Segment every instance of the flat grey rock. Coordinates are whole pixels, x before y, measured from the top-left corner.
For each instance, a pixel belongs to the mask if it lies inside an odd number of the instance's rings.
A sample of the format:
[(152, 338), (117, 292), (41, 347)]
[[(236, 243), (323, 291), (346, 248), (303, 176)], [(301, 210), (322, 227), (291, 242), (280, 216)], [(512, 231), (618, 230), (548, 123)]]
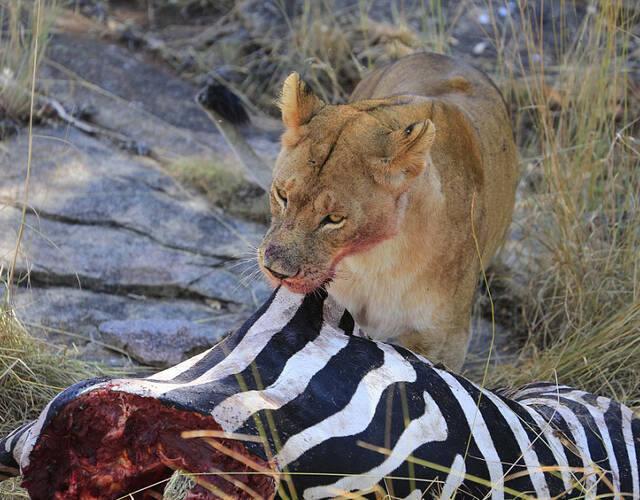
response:
[[(32, 174), (30, 186), (29, 205), (42, 218), (49, 218), (73, 225), (107, 226), (139, 233), (163, 245), (186, 251), (232, 258), (243, 254), (260, 240), (265, 227), (227, 216), (220, 211), (211, 209), (204, 200), (189, 195), (178, 189), (170, 177), (159, 170), (152, 161), (143, 162), (104, 145), (95, 139), (74, 130), (46, 128), (35, 131), (38, 135), (34, 140)], [(6, 203), (18, 203), (22, 200), (28, 143), (25, 133), (8, 142), (6, 153), (0, 152), (0, 161), (4, 165), (0, 174), (0, 199)]]
[[(13, 300), (20, 320), (41, 333), (77, 350), (80, 356), (113, 364), (127, 363), (127, 358), (120, 355), (134, 343), (118, 344), (109, 352), (109, 343), (102, 340), (97, 326), (104, 321), (152, 318), (156, 321), (196, 321), (202, 318), (202, 311), (216, 307), (207, 341), (213, 342), (233, 325), (238, 326), (270, 293), (269, 287), (261, 280), (248, 280), (252, 266), (243, 262), (259, 242), (265, 227), (234, 218), (208, 206), (206, 201), (183, 190), (151, 160), (131, 156), (73, 129), (41, 127), (35, 130), (29, 201), (16, 272), (19, 283), (14, 292)], [(0, 267), (8, 268), (12, 260), (21, 217), (28, 142), (26, 133), (11, 138), (0, 153)], [(174, 360), (193, 349), (206, 347), (204, 335), (192, 346), (176, 347)], [(135, 360), (152, 360), (137, 353), (130, 353)], [(160, 359), (169, 359), (169, 352), (165, 352)], [(174, 302), (181, 302), (182, 308), (173, 307)]]
[[(40, 218), (34, 215), (27, 215), (21, 253), (18, 259), (16, 270), (19, 277), (29, 275), (32, 284), (49, 286), (56, 285), (77, 286), (94, 291), (113, 293), (129, 293), (157, 297), (178, 297), (200, 299), (211, 299), (256, 305), (254, 296), (248, 286), (243, 283), (241, 273), (235, 272), (233, 266), (220, 259), (168, 248), (134, 232), (111, 227), (71, 224)], [(17, 235), (20, 216), (20, 212), (12, 207), (0, 211), (0, 233), (7, 235)], [(16, 237), (0, 239), (0, 255), (10, 256), (13, 249), (11, 241)], [(0, 257), (0, 264), (10, 265), (9, 259)]]
[(180, 128), (215, 132), (216, 128), (193, 100), (197, 89), (160, 68), (148, 64), (121, 45), (78, 36), (71, 37), (64, 34), (55, 34), (48, 47), (48, 57), (58, 63), (109, 93), (129, 103), (132, 108), (161, 116), (170, 124)]
[(112, 321), (132, 321), (152, 318), (156, 321), (178, 321), (197, 324), (211, 332), (210, 339), (213, 344), (220, 334), (240, 326), (253, 311), (254, 307), (247, 305), (223, 305), (213, 300), (198, 300), (174, 298), (155, 298), (132, 294), (110, 294), (81, 289), (74, 287), (53, 286), (45, 288), (36, 286), (18, 288), (14, 303), (15, 312), (31, 333), (54, 343), (74, 353), (82, 359), (97, 360), (107, 365), (118, 366), (126, 362), (126, 349), (121, 342), (111, 342), (100, 333), (100, 325)]
[(126, 351), (135, 359), (147, 365), (159, 367), (168, 367), (176, 364), (205, 350), (213, 345), (232, 329), (235, 325), (232, 319), (224, 317), (214, 323), (202, 325), (192, 321), (176, 320), (142, 319), (108, 321), (100, 324), (99, 329), (105, 341)]

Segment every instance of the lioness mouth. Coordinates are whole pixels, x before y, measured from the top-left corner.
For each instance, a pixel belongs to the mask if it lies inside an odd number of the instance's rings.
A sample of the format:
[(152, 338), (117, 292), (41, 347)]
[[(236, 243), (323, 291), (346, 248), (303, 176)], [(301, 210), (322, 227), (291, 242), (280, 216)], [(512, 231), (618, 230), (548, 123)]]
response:
[(324, 289), (333, 279), (333, 274), (328, 274), (330, 275), (321, 280), (316, 281), (314, 280), (297, 280), (290, 278), (281, 280), (282, 284), (293, 293), (305, 294)]
[(30, 456), (30, 464), (24, 471), (24, 485), (33, 499), (114, 499), (128, 495), (142, 499), (161, 498), (166, 481), (176, 469), (192, 472), (197, 485), (188, 492), (186, 499), (210, 500), (222, 498), (245, 499), (272, 499), (275, 493), (276, 485), (272, 475), (257, 473), (249, 467), (248, 463), (256, 464), (260, 469), (270, 471), (276, 470), (262, 459), (252, 454), (238, 440), (214, 438), (219, 446), (213, 447), (202, 439), (184, 439), (181, 435), (184, 430), (222, 430), (213, 418), (167, 406), (155, 399), (103, 389), (90, 392), (69, 403), (49, 424), (40, 437)]

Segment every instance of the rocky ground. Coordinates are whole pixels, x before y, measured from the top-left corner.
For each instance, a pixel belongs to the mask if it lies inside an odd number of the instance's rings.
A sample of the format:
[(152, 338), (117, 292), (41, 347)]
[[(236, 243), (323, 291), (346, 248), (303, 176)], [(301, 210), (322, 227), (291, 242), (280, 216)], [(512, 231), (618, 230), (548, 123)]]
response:
[[(82, 357), (122, 365), (124, 353), (143, 363), (164, 367), (207, 347), (244, 320), (269, 293), (267, 285), (246, 275), (251, 271), (243, 261), (260, 239), (265, 227), (228, 216), (178, 185), (161, 167), (174, 157), (196, 154), (228, 158), (229, 151), (213, 125), (193, 101), (196, 89), (136, 58), (121, 47), (97, 40), (57, 35), (50, 46), (49, 61), (41, 70), (41, 84), (67, 108), (92, 108), (91, 121), (101, 132), (92, 136), (60, 122), (43, 123), (34, 129), (32, 172), (25, 229), (17, 270), (20, 282), (14, 293), (16, 313), (30, 330), (77, 349)], [(0, 266), (10, 266), (21, 216), (28, 147), (28, 132), (24, 130), (0, 144), (0, 201)], [(274, 140), (256, 139), (252, 145), (271, 162), (279, 147)], [(117, 141), (109, 132), (117, 130)]]
[[(90, 134), (47, 115), (34, 129), (33, 156), (25, 229), (17, 265), (18, 282), (13, 298), (18, 318), (34, 333), (76, 351), (80, 357), (116, 365), (139, 363), (160, 367), (168, 366), (207, 348), (248, 317), (270, 291), (268, 285), (250, 275), (254, 269), (245, 260), (266, 230), (263, 225), (236, 218), (212, 206), (205, 198), (179, 185), (164, 168), (176, 159), (197, 155), (233, 165), (236, 161), (214, 126), (193, 100), (197, 88), (174, 76), (170, 70), (121, 44), (95, 35), (90, 29), (78, 29), (77, 21), (74, 28), (54, 35), (38, 83), (45, 92), (94, 127)], [(21, 217), (29, 139), (26, 129), (0, 143), (0, 268), (10, 267)], [(266, 125), (245, 130), (251, 144), (266, 161), (272, 164), (278, 151), (278, 135), (270, 122), (262, 120)], [(478, 316), (473, 319), (474, 338), (470, 366), (477, 368), (492, 336), (489, 322)], [(498, 359), (506, 344), (503, 329), (498, 329)]]

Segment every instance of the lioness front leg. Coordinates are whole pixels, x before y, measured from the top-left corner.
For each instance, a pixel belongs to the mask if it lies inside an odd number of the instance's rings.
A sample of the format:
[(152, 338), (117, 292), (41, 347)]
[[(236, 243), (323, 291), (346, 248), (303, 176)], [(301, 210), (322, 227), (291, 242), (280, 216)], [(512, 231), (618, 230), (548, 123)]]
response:
[(470, 338), (470, 322), (467, 316), (458, 313), (455, 317), (451, 317), (446, 327), (443, 320), (439, 327), (423, 331), (411, 330), (397, 336), (394, 341), (404, 347), (424, 356), (428, 359), (443, 363), (448, 369), (458, 373), (461, 369), (466, 353)]

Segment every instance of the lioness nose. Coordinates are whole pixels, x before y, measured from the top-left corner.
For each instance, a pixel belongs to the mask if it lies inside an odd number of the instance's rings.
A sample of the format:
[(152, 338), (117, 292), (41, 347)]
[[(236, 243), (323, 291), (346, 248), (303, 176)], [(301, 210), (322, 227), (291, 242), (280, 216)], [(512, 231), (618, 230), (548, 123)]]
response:
[(298, 274), (299, 270), (297, 270), (293, 273), (289, 274), (285, 274), (281, 272), (278, 272), (269, 267), (265, 266), (266, 270), (270, 273), (276, 278), (281, 280), (287, 278), (292, 277)]

